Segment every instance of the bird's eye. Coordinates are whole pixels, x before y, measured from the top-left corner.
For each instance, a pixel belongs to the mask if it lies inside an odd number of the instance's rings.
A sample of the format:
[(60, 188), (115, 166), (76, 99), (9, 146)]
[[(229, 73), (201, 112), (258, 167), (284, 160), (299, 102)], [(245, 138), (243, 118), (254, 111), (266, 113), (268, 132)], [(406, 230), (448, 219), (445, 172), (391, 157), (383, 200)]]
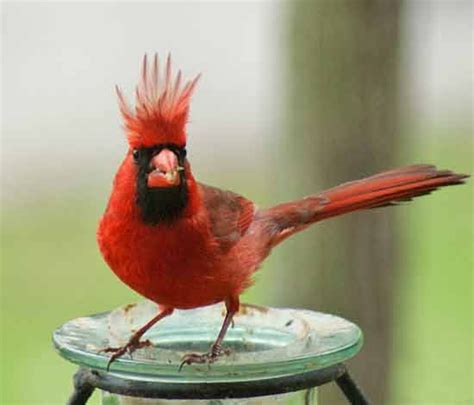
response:
[(139, 158), (140, 154), (138, 149), (133, 149), (132, 154), (133, 157), (136, 162)]

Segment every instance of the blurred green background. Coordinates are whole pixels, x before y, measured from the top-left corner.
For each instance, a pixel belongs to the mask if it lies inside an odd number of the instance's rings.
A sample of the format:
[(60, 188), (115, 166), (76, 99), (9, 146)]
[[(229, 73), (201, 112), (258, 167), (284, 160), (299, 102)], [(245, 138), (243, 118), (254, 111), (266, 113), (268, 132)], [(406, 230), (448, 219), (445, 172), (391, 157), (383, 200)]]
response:
[[(95, 244), (95, 226), (106, 198), (106, 189), (100, 190), (85, 189), (65, 200), (58, 198), (37, 199), (35, 208), (4, 207), (2, 230), (2, 370), (1, 403), (63, 403), (71, 390), (71, 376), (76, 368), (53, 353), (50, 333), (63, 322), (78, 316), (104, 311), (141, 298), (115, 278), (102, 261)], [(426, 403), (438, 404), (471, 403), (472, 389), (472, 188), (466, 187), (459, 189), (451, 189), (437, 193), (430, 201), (422, 200), (398, 209), (397, 216), (403, 226), (404, 260), (402, 280), (397, 288), (395, 311), (396, 329), (392, 350), (395, 362), (391, 393), (392, 404)], [(409, 148), (414, 159), (422, 153), (428, 161), (438, 162), (442, 167), (462, 167), (472, 171), (471, 143), (436, 142), (413, 143)], [(242, 301), (268, 304), (265, 294), (277, 281), (270, 275), (276, 259), (271, 258), (258, 277), (258, 281)]]
[[(51, 332), (63, 322), (82, 315), (101, 312), (141, 298), (118, 281), (102, 260), (95, 244), (95, 228), (106, 202), (115, 168), (125, 150), (112, 91), (112, 83), (124, 81), (132, 88), (141, 54), (147, 50), (177, 50), (179, 66), (203, 71), (205, 75), (192, 112), (190, 155), (199, 180), (240, 192), (263, 206), (278, 202), (267, 179), (286, 170), (280, 150), (286, 142), (279, 115), (285, 110), (284, 97), (274, 100), (285, 89), (281, 65), (288, 52), (284, 40), (289, 4), (256, 2), (244, 4), (186, 3), (164, 3), (135, 6), (94, 4), (76, 5), (42, 3), (4, 6), (2, 40), (4, 56), (8, 57), (2, 73), (2, 123), (1, 320), (0, 404), (61, 404), (71, 392), (71, 377), (76, 367), (63, 361), (52, 349)], [(392, 371), (388, 385), (387, 404), (470, 404), (473, 400), (473, 315), (473, 190), (470, 184), (445, 190), (393, 210), (399, 229), (399, 275), (390, 287), (394, 295), (391, 344)], [(442, 29), (442, 21), (459, 15), (452, 10), (463, 5), (465, 13), (473, 10), (466, 2), (454, 2), (454, 7), (423, 3), (405, 8), (402, 47), (409, 48), (412, 39), (419, 43), (403, 55), (415, 68), (401, 67), (401, 87), (405, 86), (403, 103), (413, 103), (413, 110), (403, 116), (395, 163), (429, 163), (467, 173), (473, 173), (472, 100), (472, 63), (436, 73), (441, 76), (457, 73), (446, 86), (454, 91), (433, 90), (424, 81), (423, 75), (432, 73), (424, 55), (417, 64), (409, 60), (422, 53), (424, 36), (450, 29), (464, 36), (455, 26), (466, 25), (465, 18)], [(274, 306), (282, 302), (274, 291), (282, 291), (282, 272), (292, 272), (292, 259), (283, 248), (270, 257), (243, 301)], [(463, 55), (452, 55), (453, 41), (447, 48), (431, 46), (442, 54), (434, 58), (466, 61), (472, 51), (472, 38), (457, 48)], [(71, 23), (76, 16), (87, 18), (92, 31), (84, 34), (82, 24)], [(151, 15), (168, 25), (160, 28), (139, 20)], [(422, 77), (421, 90), (410, 88), (411, 75)], [(422, 34), (409, 25), (412, 20), (426, 24)], [(164, 39), (158, 34), (161, 28), (176, 36)], [(231, 107), (223, 106), (230, 94), (235, 97)], [(189, 39), (196, 29), (202, 29), (201, 37)], [(442, 91), (444, 104), (431, 94)], [(283, 188), (287, 180), (283, 177), (275, 182)], [(144, 42), (137, 46), (134, 40), (142, 36)], [(136, 33), (126, 31), (133, 22)], [(96, 393), (90, 403), (100, 403)], [(99, 31), (105, 20), (108, 30)], [(464, 87), (458, 83), (468, 77)], [(222, 110), (216, 114), (216, 102)]]

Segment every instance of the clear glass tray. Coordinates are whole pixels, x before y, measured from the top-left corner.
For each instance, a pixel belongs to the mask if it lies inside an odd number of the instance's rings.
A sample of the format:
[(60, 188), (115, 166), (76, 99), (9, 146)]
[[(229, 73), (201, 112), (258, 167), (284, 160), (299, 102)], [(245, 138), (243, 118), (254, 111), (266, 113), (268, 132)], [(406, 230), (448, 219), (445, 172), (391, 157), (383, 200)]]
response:
[[(183, 355), (190, 352), (206, 352), (217, 336), (225, 314), (224, 306), (219, 304), (208, 307), (183, 311), (176, 311), (169, 317), (162, 320), (144, 335), (144, 339), (149, 339), (154, 345), (133, 352), (133, 359), (126, 355), (112, 363), (110, 373), (122, 378), (146, 381), (174, 382), (179, 383), (249, 381), (290, 375), (319, 369), (343, 362), (356, 354), (362, 345), (362, 333), (356, 325), (337, 316), (305, 310), (266, 308), (242, 304), (240, 311), (234, 318), (234, 327), (230, 328), (224, 341), (224, 347), (232, 349), (231, 355), (221, 358), (210, 366), (205, 364), (186, 366), (179, 372), (179, 367)], [(66, 323), (54, 332), (53, 341), (60, 355), (72, 362), (97, 370), (105, 370), (110, 355), (100, 352), (102, 348), (120, 346), (126, 343), (132, 332), (144, 324), (157, 314), (157, 305), (148, 301), (122, 307), (110, 312), (75, 319)]]

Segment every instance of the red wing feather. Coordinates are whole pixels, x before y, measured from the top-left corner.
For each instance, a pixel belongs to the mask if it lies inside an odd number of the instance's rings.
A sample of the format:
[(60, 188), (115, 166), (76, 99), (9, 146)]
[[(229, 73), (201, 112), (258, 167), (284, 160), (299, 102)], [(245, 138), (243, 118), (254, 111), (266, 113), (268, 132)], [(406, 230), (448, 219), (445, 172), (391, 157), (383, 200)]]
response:
[(255, 211), (254, 203), (235, 193), (206, 185), (200, 183), (199, 185), (203, 198), (203, 202), (209, 216), (211, 232), (221, 246), (222, 250), (227, 251), (238, 242), (245, 233), (253, 220)]

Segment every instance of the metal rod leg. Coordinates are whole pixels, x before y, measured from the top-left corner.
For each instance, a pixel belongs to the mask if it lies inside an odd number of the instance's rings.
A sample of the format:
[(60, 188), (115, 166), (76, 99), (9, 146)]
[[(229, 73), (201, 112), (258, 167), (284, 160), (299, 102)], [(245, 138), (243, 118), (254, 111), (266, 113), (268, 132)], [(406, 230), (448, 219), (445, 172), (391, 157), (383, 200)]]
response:
[(66, 405), (82, 405), (86, 404), (88, 400), (94, 391), (95, 387), (90, 384), (87, 379), (88, 369), (80, 368), (75, 374), (73, 378), (74, 390)]
[(349, 401), (353, 405), (369, 405), (368, 401), (361, 390), (354, 381), (349, 374), (346, 369), (346, 372), (336, 379), (336, 383)]

